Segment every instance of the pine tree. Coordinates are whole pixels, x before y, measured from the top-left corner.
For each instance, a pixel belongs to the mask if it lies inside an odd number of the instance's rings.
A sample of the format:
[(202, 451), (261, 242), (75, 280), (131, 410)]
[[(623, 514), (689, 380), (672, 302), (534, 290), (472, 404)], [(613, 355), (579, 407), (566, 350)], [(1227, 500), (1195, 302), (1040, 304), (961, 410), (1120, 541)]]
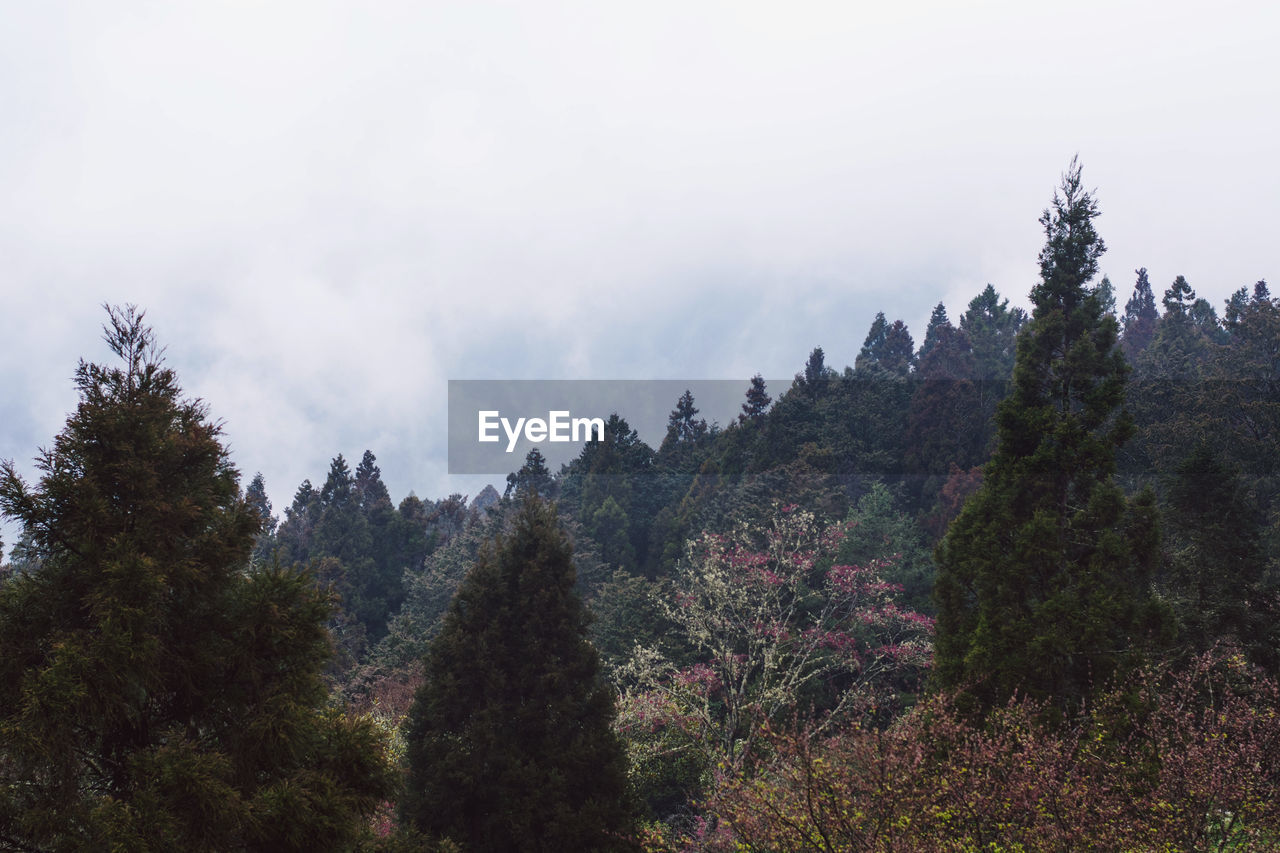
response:
[(690, 390), (686, 389), (677, 402), (676, 407), (669, 415), (668, 426), (662, 450), (667, 451), (677, 444), (696, 442), (707, 434), (708, 426), (706, 420), (695, 418), (699, 411), (694, 404), (694, 399)]
[(868, 369), (879, 361), (884, 349), (889, 326), (883, 312), (877, 312), (859, 353), (855, 360), (855, 370)]
[(952, 525), (938, 549), (936, 679), (943, 688), (964, 688), (979, 708), (990, 708), (1017, 692), (1052, 701), (1064, 711), (1118, 670), (1158, 617), (1147, 592), (1158, 549), (1151, 495), (1129, 503), (1113, 480), (1116, 450), (1133, 430), (1123, 406), (1126, 365), (1117, 345), (1117, 324), (1087, 287), (1105, 247), (1092, 224), (1099, 211), (1091, 194), (1084, 190), (1075, 160), (1041, 220), (1047, 241), (1040, 255), (1041, 281), (1032, 289), (1033, 319), (1018, 341), (1013, 392), (998, 408), (998, 448), (985, 469), (983, 484)]
[(585, 638), (589, 617), (575, 593), (571, 547), (559, 528), (554, 508), (531, 496), (520, 508), (512, 531), (486, 547), (461, 586), (425, 659), (425, 682), (415, 698), (407, 726), (409, 777), (400, 806), (402, 819), (425, 833), (454, 840), (466, 849), (490, 851), (548, 851), (625, 849), (630, 820), (626, 804), (624, 752), (610, 725), (615, 711), (613, 692), (601, 677), (597, 654)]
[(944, 328), (954, 329), (949, 320), (943, 303), (939, 302), (934, 308), (927, 326), (924, 340), (917, 355), (918, 363), (922, 364), (937, 344), (939, 335)]
[(796, 376), (795, 385), (810, 397), (815, 399), (824, 396), (829, 389), (830, 381), (834, 376), (834, 371), (825, 365), (825, 353), (820, 345), (812, 350), (806, 362), (803, 373)]
[(883, 350), (878, 359), (878, 366), (893, 375), (906, 376), (915, 367), (914, 342), (905, 324), (900, 320), (895, 320), (886, 332)]
[(1131, 364), (1136, 362), (1138, 357), (1146, 348), (1154, 337), (1158, 318), (1153, 292), (1148, 277), (1147, 270), (1144, 266), (1136, 271), (1137, 278), (1132, 296), (1126, 303), (1121, 343), (1122, 349)]
[(389, 493), (381, 478), (380, 468), (376, 465), (376, 458), (372, 452), (366, 449), (357, 468), (353, 485), (355, 494), (361, 507), (369, 514), (376, 508), (384, 504), (390, 508), (391, 502)]
[(524, 464), (520, 470), (507, 476), (506, 497), (522, 498), (529, 493), (547, 498), (553, 498), (555, 483), (549, 470), (544, 456), (538, 448), (534, 447), (528, 453)]
[(1017, 336), (1027, 318), (1022, 308), (1010, 308), (1008, 299), (1002, 300), (992, 285), (988, 284), (984, 290), (969, 303), (959, 325), (969, 341), (976, 363), (977, 379), (1005, 382), (1011, 375), (1015, 358)]
[(754, 421), (763, 416), (772, 401), (766, 390), (766, 385), (764, 379), (759, 373), (751, 378), (751, 384), (746, 393), (746, 401), (742, 406), (742, 412), (739, 416), (740, 422)]
[(109, 309), (108, 344), (124, 364), (112, 367), (81, 362), (75, 376), (81, 400), (63, 430), (37, 460), (42, 480), (30, 487), (7, 462), (0, 470), (0, 510), (23, 524), (40, 556), (39, 567), (0, 586), (0, 847), (15, 850), (275, 850), (350, 849), (391, 785), (383, 744), (373, 727), (329, 708), (321, 670), (331, 651), (324, 624), (330, 605), (304, 574), (247, 565), (261, 516), (239, 493), (236, 472), (202, 403), (183, 399), (174, 373), (164, 363), (140, 311)]

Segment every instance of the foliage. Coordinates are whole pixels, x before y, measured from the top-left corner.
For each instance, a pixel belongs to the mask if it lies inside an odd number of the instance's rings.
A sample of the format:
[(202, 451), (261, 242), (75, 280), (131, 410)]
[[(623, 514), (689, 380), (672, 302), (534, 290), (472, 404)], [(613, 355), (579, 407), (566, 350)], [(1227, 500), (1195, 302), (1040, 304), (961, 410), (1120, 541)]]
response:
[(1159, 612), (1150, 599), (1149, 584), (1159, 552), (1152, 496), (1127, 501), (1113, 480), (1115, 451), (1133, 431), (1123, 405), (1126, 365), (1116, 345), (1117, 327), (1088, 286), (1105, 246), (1092, 226), (1098, 206), (1083, 186), (1079, 167), (1074, 161), (1042, 219), (1047, 241), (1040, 255), (1041, 280), (1031, 293), (1035, 307), (1031, 323), (1019, 338), (1013, 390), (998, 410), (998, 446), (977, 493), (970, 499), (938, 548), (936, 676), (940, 688), (964, 688), (978, 710), (1000, 706), (1016, 691), (1053, 702), (1058, 711), (1068, 711), (1096, 684), (1108, 679), (1159, 622)]
[(353, 846), (376, 807), (392, 790), (382, 738), (371, 723), (328, 706), (321, 671), (330, 653), (324, 626), (331, 604), (306, 575), (272, 566), (246, 567), (263, 518), (238, 492), (237, 475), (202, 403), (183, 399), (174, 373), (166, 367), (140, 311), (110, 309), (106, 340), (123, 365), (111, 367), (81, 362), (76, 372), (80, 404), (37, 464), (43, 475), (37, 487), (27, 486), (6, 462), (0, 475), (0, 508), (23, 524), (40, 556), (39, 567), (0, 586), (0, 844), (8, 849), (259, 850), (345, 849)]
[(425, 657), (424, 682), (411, 709), (406, 733), (409, 774), (399, 813), (407, 824), (430, 835), (450, 839), (471, 850), (585, 850), (626, 849), (631, 826), (626, 802), (624, 752), (612, 729), (615, 695), (600, 675), (597, 655), (586, 639), (588, 616), (575, 592), (570, 543), (558, 527), (555, 510), (532, 496), (522, 504), (510, 533), (484, 548), (454, 599), (442, 627)]
[(976, 727), (945, 695), (935, 696), (887, 729), (852, 726), (824, 740), (783, 729), (766, 729), (773, 759), (756, 771), (726, 774), (713, 805), (715, 816), (733, 829), (707, 850), (870, 851), (1280, 850), (1280, 716), (1276, 683), (1249, 670), (1239, 655), (1219, 653), (1202, 657), (1182, 672), (1141, 671), (1130, 686), (1106, 694), (1071, 727), (1045, 727), (1041, 705), (1019, 697), (992, 712), (984, 727)]
[(829, 565), (844, 530), (838, 525), (822, 531), (812, 513), (784, 506), (766, 529), (739, 528), (733, 535), (704, 534), (690, 544), (687, 557), (678, 569), (671, 598), (658, 601), (665, 617), (692, 648), (696, 662), (680, 666), (654, 647), (638, 647), (632, 660), (619, 671), (628, 703), (662, 717), (661, 726), (676, 726), (687, 734), (689, 746), (702, 752), (709, 762), (738, 767), (750, 757), (752, 741), (761, 722), (800, 714), (829, 722), (893, 706), (900, 692), (912, 689), (928, 663), (930, 620), (894, 604), (895, 587), (880, 579), (881, 565), (874, 560), (864, 565)]

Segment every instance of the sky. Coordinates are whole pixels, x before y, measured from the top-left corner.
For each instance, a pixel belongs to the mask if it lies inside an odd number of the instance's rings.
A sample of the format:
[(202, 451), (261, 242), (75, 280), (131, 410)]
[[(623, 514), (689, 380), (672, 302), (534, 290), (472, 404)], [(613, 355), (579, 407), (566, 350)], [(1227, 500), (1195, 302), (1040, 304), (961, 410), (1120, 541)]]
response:
[(105, 303), (142, 306), (185, 390), (209, 404), (246, 479), (261, 470), (279, 512), (304, 478), (321, 481), (334, 454), (376, 453), (393, 499), (476, 492), (489, 478), (450, 476), (445, 457), (448, 379), (732, 379), (795, 374), (816, 345), (836, 368), (852, 363), (877, 310), (906, 321), (919, 343), (932, 306), (943, 300), (953, 319), (986, 284), (1025, 306), (1043, 236), (1038, 218), (1074, 154), (1103, 211), (1096, 225), (1110, 249), (1101, 262), (1123, 304), (1142, 265), (1160, 290), (1180, 273), (1217, 306), (1237, 287), (1280, 277), (1280, 74), (1275, 66), (1280, 10), (1274, 3), (979, 2), (498, 2), (342, 2), (338, 0), (68, 3), (0, 1), (0, 454), (31, 478), (36, 449), (49, 444), (77, 402), (71, 379), (78, 359), (110, 360), (100, 335)]

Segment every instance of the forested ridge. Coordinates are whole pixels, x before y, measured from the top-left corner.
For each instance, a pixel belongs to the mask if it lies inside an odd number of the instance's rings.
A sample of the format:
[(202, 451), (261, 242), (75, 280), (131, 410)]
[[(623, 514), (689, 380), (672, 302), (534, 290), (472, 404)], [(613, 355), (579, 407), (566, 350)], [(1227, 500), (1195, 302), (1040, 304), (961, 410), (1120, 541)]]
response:
[(651, 448), (618, 412), (572, 462), (553, 472), (535, 448), (497, 493), (392, 500), (372, 449), (354, 463), (339, 453), (278, 512), (259, 474), (242, 483), (209, 412), (183, 394), (138, 309), (110, 309), (106, 336), (120, 364), (78, 367), (79, 406), (25, 483), (10, 462), (0, 473), (0, 509), (22, 527), (0, 581), (0, 850), (1080, 850), (1280, 849), (1280, 301), (1258, 280), (1215, 307), (1180, 276), (1162, 288), (1139, 268), (1131, 285), (1099, 277), (1098, 203), (1073, 162), (1041, 220), (1046, 237), (1028, 313), (988, 284), (963, 306), (936, 305), (918, 344), (904, 322), (877, 313), (852, 366), (834, 367), (816, 346), (787, 388), (744, 378), (741, 414), (729, 424), (707, 423), (690, 392), (674, 401), (665, 438)]

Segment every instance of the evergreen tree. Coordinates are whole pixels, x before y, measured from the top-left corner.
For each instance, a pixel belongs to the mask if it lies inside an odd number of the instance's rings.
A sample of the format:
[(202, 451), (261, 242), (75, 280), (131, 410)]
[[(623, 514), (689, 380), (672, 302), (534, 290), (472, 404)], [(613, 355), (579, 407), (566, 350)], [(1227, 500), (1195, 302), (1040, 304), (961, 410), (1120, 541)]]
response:
[(553, 498), (555, 485), (544, 456), (538, 448), (534, 447), (528, 453), (521, 469), (507, 476), (506, 497), (522, 498), (529, 493), (547, 498)]
[(889, 325), (882, 312), (878, 312), (873, 322), (863, 346), (855, 361), (855, 370), (862, 372), (878, 368), (893, 374), (906, 375), (914, 364), (914, 343), (904, 323), (900, 319)]
[(1188, 319), (1190, 313), (1190, 309), (1196, 298), (1196, 294), (1184, 277), (1179, 274), (1170, 287), (1165, 292), (1162, 299), (1162, 303), (1165, 309), (1165, 318)]
[(859, 353), (855, 360), (855, 370), (861, 370), (868, 369), (879, 361), (884, 351), (889, 325), (883, 312), (877, 312)]
[(554, 507), (528, 497), (516, 517), (513, 531), (485, 547), (459, 590), (425, 660), (425, 681), (414, 700), (407, 726), (409, 777), (400, 808), (402, 819), (427, 834), (448, 838), (474, 851), (548, 851), (624, 849), (630, 828), (623, 748), (611, 728), (615, 695), (601, 676), (597, 654), (586, 638), (589, 616), (575, 593), (571, 546), (559, 529)]
[(1204, 652), (1224, 636), (1245, 647), (1255, 662), (1274, 670), (1277, 663), (1275, 589), (1266, 582), (1266, 559), (1261, 540), (1263, 518), (1241, 475), (1220, 460), (1206, 444), (1200, 444), (1178, 465), (1168, 491), (1172, 561), (1166, 587), (1190, 652)]
[(1087, 287), (1105, 246), (1092, 225), (1099, 211), (1091, 194), (1084, 190), (1079, 166), (1074, 160), (1042, 221), (1047, 241), (1040, 255), (1041, 281), (1032, 289), (1033, 320), (1019, 339), (1012, 394), (998, 408), (998, 448), (985, 469), (983, 484), (952, 525), (938, 549), (936, 680), (944, 688), (964, 688), (981, 709), (1005, 702), (1015, 691), (1071, 708), (1095, 684), (1101, 684), (1119, 668), (1156, 618), (1147, 590), (1158, 552), (1151, 495), (1129, 504), (1113, 480), (1116, 449), (1133, 430), (1123, 406), (1126, 365), (1117, 345), (1117, 324)]
[(381, 739), (372, 726), (329, 708), (321, 670), (330, 653), (324, 623), (330, 605), (306, 576), (273, 568), (245, 568), (262, 517), (238, 492), (238, 476), (202, 403), (183, 399), (174, 372), (164, 366), (140, 311), (108, 309), (107, 343), (124, 364), (111, 367), (81, 362), (75, 374), (81, 401), (52, 446), (39, 455), (40, 483), (29, 487), (6, 462), (0, 470), (0, 510), (23, 524), (40, 556), (39, 568), (0, 585), (0, 845), (11, 850), (74, 850), (187, 851), (351, 849), (392, 785)]
[(905, 324), (900, 320), (895, 320), (886, 333), (884, 346), (877, 363), (879, 367), (892, 374), (903, 377), (909, 374), (915, 365), (914, 342)]
[(1008, 379), (1012, 372), (1015, 357), (1017, 336), (1027, 317), (1021, 308), (1010, 308), (1008, 299), (1001, 300), (993, 286), (988, 284), (984, 290), (970, 302), (960, 321), (960, 328), (966, 335), (974, 356), (977, 378), (1002, 382)]
[(796, 376), (796, 386), (811, 398), (816, 398), (824, 396), (829, 387), (830, 380), (834, 377), (834, 371), (825, 365), (825, 355), (822, 347), (815, 347), (811, 352), (806, 362), (803, 373)]
[(376, 464), (376, 458), (372, 452), (366, 449), (357, 468), (353, 485), (355, 494), (360, 505), (368, 513), (372, 512), (375, 508), (385, 503), (388, 508), (391, 504), (390, 496), (385, 484), (381, 481), (380, 469)]
[(1121, 344), (1123, 350), (1130, 363), (1134, 363), (1143, 350), (1149, 345), (1155, 334), (1158, 316), (1153, 293), (1145, 266), (1144, 266), (1136, 271), (1137, 278), (1132, 296), (1126, 303)]
[(1105, 274), (1093, 292), (1104, 314), (1115, 316), (1116, 312), (1116, 305), (1115, 290), (1114, 286), (1108, 277)]
[(739, 416), (740, 422), (754, 421), (763, 416), (772, 401), (766, 390), (765, 382), (759, 373), (751, 378), (751, 384), (746, 393), (746, 401), (742, 406), (742, 412)]
[(269, 535), (273, 532), (277, 524), (277, 519), (272, 514), (272, 505), (265, 491), (265, 482), (262, 474), (258, 472), (254, 476), (245, 492), (245, 500), (254, 510), (260, 521), (263, 533)]
[(668, 426), (662, 450), (670, 450), (675, 444), (694, 443), (707, 434), (708, 426), (706, 420), (695, 418), (699, 411), (694, 404), (694, 399), (690, 390), (686, 389), (677, 402), (676, 407), (669, 415)]
[(939, 335), (944, 328), (954, 329), (947, 316), (944, 304), (940, 301), (933, 309), (926, 331), (924, 340), (917, 355), (918, 363), (922, 364), (937, 344)]

